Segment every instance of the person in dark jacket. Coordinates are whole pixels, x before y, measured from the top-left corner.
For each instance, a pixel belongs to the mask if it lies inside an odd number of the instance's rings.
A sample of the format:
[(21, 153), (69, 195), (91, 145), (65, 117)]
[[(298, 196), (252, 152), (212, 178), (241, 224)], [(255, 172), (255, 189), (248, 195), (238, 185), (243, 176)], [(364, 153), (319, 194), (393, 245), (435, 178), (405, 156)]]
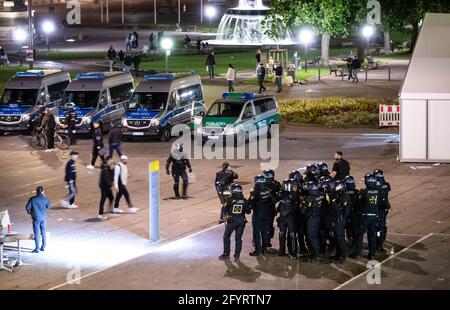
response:
[(65, 169), (65, 176), (64, 180), (67, 184), (67, 187), (69, 191), (68, 195), (60, 201), (61, 206), (65, 208), (74, 209), (79, 207), (74, 203), (77, 192), (76, 182), (77, 174), (76, 166), (76, 162), (78, 158), (78, 152), (72, 150), (70, 154), (71, 158), (67, 163)]
[(111, 128), (109, 132), (109, 156), (112, 160), (114, 150), (116, 151), (119, 157), (123, 156), (122, 155), (121, 146), (122, 131), (118, 124), (116, 124), (113, 122), (111, 122)]
[(54, 150), (54, 138), (55, 132), (56, 122), (54, 114), (50, 111), (48, 107), (47, 106), (44, 110), (44, 115), (40, 126), (39, 131), (45, 130), (47, 141), (47, 148), (46, 152), (50, 152)]
[(108, 218), (104, 214), (104, 205), (107, 198), (109, 202), (109, 207), (111, 210), (113, 203), (114, 197), (113, 192), (115, 191), (114, 184), (114, 164), (112, 160), (107, 156), (105, 156), (105, 162), (102, 163), (100, 176), (99, 185), (101, 192), (101, 197), (99, 205), (99, 213), (98, 217), (100, 220), (104, 220)]
[(353, 61), (352, 62), (352, 76), (353, 78), (352, 83), (358, 83), (359, 81), (358, 77), (358, 73), (361, 67), (361, 61), (357, 58), (359, 57), (355, 56)]
[(91, 163), (87, 166), (88, 169), (92, 169), (96, 168), (94, 166), (98, 156), (104, 161), (103, 146), (104, 148), (103, 139), (103, 134), (100, 125), (101, 125), (99, 121), (95, 121), (93, 125), (94, 129), (92, 139), (93, 137), (93, 146)]
[(116, 57), (116, 52), (113, 47), (112, 45), (111, 45), (107, 53), (107, 57), (109, 66), (109, 71), (113, 71), (113, 69), (114, 61)]
[(275, 76), (275, 80), (277, 87), (277, 92), (281, 92), (282, 90), (282, 84), (283, 68), (280, 63), (277, 62), (274, 67)]
[[(47, 209), (52, 208), (49, 200), (44, 194), (44, 190), (42, 186), (36, 187), (36, 195), (30, 198), (26, 206), (27, 213), (31, 215), (33, 222), (33, 229), (35, 244), (35, 249), (31, 252), (35, 253), (39, 253), (39, 251), (44, 251), (46, 247), (46, 227)], [(42, 246), (40, 246), (40, 236), (42, 236)]]
[(187, 197), (188, 177), (186, 171), (187, 167), (191, 173), (192, 172), (192, 168), (189, 160), (183, 150), (182, 144), (177, 143), (172, 146), (171, 154), (167, 160), (166, 165), (166, 174), (171, 175), (169, 170), (171, 166), (171, 173), (174, 180), (173, 191), (174, 189), (175, 197), (177, 200), (181, 198), (179, 192), (179, 179), (181, 176), (183, 183), (183, 187), (182, 198), (186, 199)]
[(69, 140), (70, 145), (76, 145), (76, 131), (77, 113), (75, 109), (74, 110), (74, 105), (72, 102), (68, 107), (65, 117), (66, 117), (66, 123)]
[(198, 37), (196, 41), (196, 44), (197, 52), (200, 53), (201, 45), (202, 42), (200, 37)]
[(225, 203), (224, 191), (228, 190), (230, 185), (235, 182), (233, 181), (238, 178), (238, 174), (233, 171), (233, 170), (229, 168), (229, 163), (225, 161), (222, 165), (222, 169), (218, 172), (216, 173), (215, 184), (216, 190), (218, 194), (221, 204)]
[(266, 87), (263, 84), (265, 80), (266, 72), (266, 68), (265, 68), (263, 63), (259, 63), (257, 70), (257, 76), (259, 88), (258, 94), (266, 91)]
[(133, 62), (133, 58), (128, 52), (125, 56), (123, 63), (123, 71), (126, 72), (130, 72), (131, 66)]
[(211, 51), (208, 55), (206, 59), (206, 64), (208, 72), (210, 78), (214, 78), (215, 74), (214, 70), (216, 62), (214, 54), (215, 53)]
[(139, 68), (141, 61), (141, 59), (138, 53), (136, 53), (133, 57), (133, 65), (135, 70), (135, 74), (137, 78), (139, 74)]

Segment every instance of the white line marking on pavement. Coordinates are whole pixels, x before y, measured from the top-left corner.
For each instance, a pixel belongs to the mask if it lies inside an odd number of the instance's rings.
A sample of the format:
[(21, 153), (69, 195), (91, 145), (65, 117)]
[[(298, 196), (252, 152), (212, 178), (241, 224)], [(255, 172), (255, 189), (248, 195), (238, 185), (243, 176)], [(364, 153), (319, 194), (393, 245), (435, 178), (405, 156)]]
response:
[(421, 235), (411, 234), (401, 233), (389, 232), (388, 235), (394, 235), (403, 236), (418, 237), (422, 237), (425, 235)]
[[(403, 249), (395, 254), (387, 258), (378, 264), (373, 267), (380, 266), (386, 262), (397, 256), (402, 253), (408, 250), (412, 247), (430, 237), (434, 234), (433, 233), (429, 233)], [(343, 283), (336, 287), (334, 290), (338, 290), (345, 286), (346, 285), (359, 278), (363, 275), (367, 274), (371, 269), (368, 269), (363, 272), (357, 275)]]
[[(153, 251), (162, 249), (169, 246), (174, 243), (189, 239), (203, 233), (218, 227), (222, 226), (224, 224), (218, 224), (199, 231), (181, 238), (164, 244), (160, 246), (151, 247), (148, 251), (144, 253), (123, 261), (87, 274), (76, 279), (70, 281), (76, 282), (96, 274), (107, 270), (117, 266), (130, 260), (138, 258), (153, 252)], [(47, 290), (55, 290), (72, 283), (66, 281), (66, 282), (50, 288)], [(158, 241), (153, 244), (156, 245), (161, 241)]]

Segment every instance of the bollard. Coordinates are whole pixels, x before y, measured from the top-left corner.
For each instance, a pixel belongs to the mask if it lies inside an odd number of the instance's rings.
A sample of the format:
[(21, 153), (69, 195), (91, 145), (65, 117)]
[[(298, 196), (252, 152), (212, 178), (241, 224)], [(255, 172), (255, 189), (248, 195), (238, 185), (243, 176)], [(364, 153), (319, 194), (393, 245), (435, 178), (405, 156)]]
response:
[[(342, 70), (341, 73), (341, 78), (343, 82), (344, 80), (344, 70)], [(349, 73), (350, 75), (350, 72)]]
[(365, 82), (369, 81), (368, 80), (368, 66), (366, 66), (365, 69)]
[(391, 81), (391, 66), (389, 66), (388, 69), (388, 81)]
[(320, 82), (321, 78), (321, 68), (319, 64), (318, 73), (318, 79)]

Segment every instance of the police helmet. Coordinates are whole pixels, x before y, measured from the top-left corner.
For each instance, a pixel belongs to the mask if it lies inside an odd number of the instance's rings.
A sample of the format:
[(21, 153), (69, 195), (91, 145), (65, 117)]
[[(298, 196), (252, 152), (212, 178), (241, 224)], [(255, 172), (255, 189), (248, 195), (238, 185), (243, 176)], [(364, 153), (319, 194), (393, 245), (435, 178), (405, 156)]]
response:
[(339, 180), (335, 182), (336, 186), (335, 190), (338, 192), (344, 192), (346, 190), (346, 186), (345, 181), (344, 181)]
[(328, 169), (328, 165), (326, 163), (322, 162), (317, 165), (319, 172), (319, 174), (323, 176), (324, 175), (329, 175), (330, 173)]
[(314, 182), (313, 181), (309, 181), (307, 185), (307, 187), (309, 194), (314, 195), (319, 195), (319, 189), (318, 185)]
[(299, 170), (293, 170), (293, 171), (289, 173), (289, 179), (293, 179), (295, 181), (300, 184), (303, 183), (303, 177)]
[(240, 184), (232, 183), (229, 188), (230, 188), (230, 191), (231, 195), (236, 196), (242, 195), (243, 194), (243, 190), (241, 185)]
[(366, 174), (366, 176), (364, 178), (365, 183), (366, 187), (371, 188), (376, 188), (377, 186), (377, 181), (376, 177), (372, 174), (368, 173), (370, 174)]
[(313, 174), (313, 175), (318, 173), (318, 168), (316, 164), (308, 164), (306, 167), (306, 174)]
[(383, 171), (379, 169), (375, 169), (372, 174), (373, 174), (379, 183), (384, 183), (384, 175)]
[(272, 181), (275, 177), (275, 173), (274, 171), (270, 169), (267, 169), (263, 171), (263, 176), (270, 181)]
[(283, 181), (282, 186), (283, 191), (290, 192), (296, 191), (295, 190), (295, 181), (292, 179), (288, 179)]
[(356, 188), (356, 183), (355, 179), (351, 176), (346, 176), (344, 179), (345, 184), (346, 188), (346, 189), (353, 190)]
[(328, 192), (334, 192), (336, 189), (336, 184), (334, 180), (332, 179), (328, 179), (325, 186)]
[(268, 182), (267, 181), (264, 175), (257, 175), (259, 176), (255, 176), (254, 179), (255, 185), (264, 185)]

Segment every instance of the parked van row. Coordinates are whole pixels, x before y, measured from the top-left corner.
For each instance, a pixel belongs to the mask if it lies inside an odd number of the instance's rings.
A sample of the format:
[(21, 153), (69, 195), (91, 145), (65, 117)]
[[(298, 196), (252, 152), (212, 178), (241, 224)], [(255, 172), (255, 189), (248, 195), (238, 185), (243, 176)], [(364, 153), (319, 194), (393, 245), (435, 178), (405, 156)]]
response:
[(207, 111), (205, 105), (203, 87), (199, 75), (183, 75), (177, 76), (168, 74), (148, 75), (135, 87), (130, 73), (120, 72), (98, 72), (77, 74), (75, 79), (71, 80), (69, 73), (59, 70), (30, 70), (25, 72), (18, 72), (7, 83), (0, 100), (0, 133), (14, 131), (30, 131), (36, 124), (40, 111), (46, 107), (54, 109), (59, 123), (65, 125), (68, 108), (75, 110), (77, 116), (76, 133), (90, 133), (94, 122), (102, 121), (106, 130), (111, 122), (121, 122), (123, 135), (129, 138), (147, 136), (159, 137), (163, 141), (168, 141), (171, 137), (172, 126), (179, 124), (186, 124), (190, 125), (194, 135), (200, 135), (203, 140), (214, 140), (237, 133), (237, 128), (245, 128), (246, 139), (253, 130), (279, 123), (278, 107), (275, 96), (257, 95), (250, 93), (224, 93), (222, 98), (215, 101)]

